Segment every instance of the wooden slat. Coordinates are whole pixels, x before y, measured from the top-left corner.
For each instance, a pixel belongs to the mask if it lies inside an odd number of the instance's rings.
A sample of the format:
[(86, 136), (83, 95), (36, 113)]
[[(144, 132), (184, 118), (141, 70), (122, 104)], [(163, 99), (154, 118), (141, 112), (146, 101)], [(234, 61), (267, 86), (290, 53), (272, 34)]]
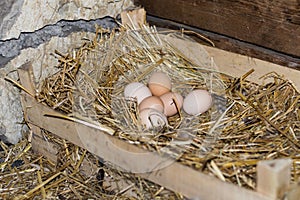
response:
[(144, 6), (148, 14), (199, 28), (220, 34), (268, 48), (298, 57), (300, 57), (300, 21), (299, 2), (294, 0), (280, 1), (282, 0), (265, 1), (253, 0), (255, 1), (241, 0), (236, 1), (228, 0), (219, 1), (209, 0), (154, 0), (150, 1), (144, 0), (136, 0), (136, 4)]
[(198, 59), (199, 57), (199, 49), (204, 49), (213, 60), (215, 64), (214, 66), (203, 66), (209, 68), (213, 67), (216, 70), (223, 73), (228, 74), (234, 77), (240, 77), (251, 69), (256, 70), (251, 75), (247, 77), (247, 80), (257, 83), (262, 83), (261, 76), (262, 76), (268, 73), (275, 72), (280, 75), (289, 80), (294, 84), (296, 88), (300, 91), (300, 71), (289, 68), (286, 68), (279, 65), (261, 60), (222, 50), (215, 48), (202, 45), (194, 42), (168, 36), (161, 36), (194, 63), (201, 65)]
[(283, 53), (275, 51), (265, 47), (249, 43), (250, 42), (240, 40), (227, 36), (210, 31), (195, 27), (176, 22), (169, 20), (149, 15), (147, 15), (147, 20), (150, 25), (153, 25), (163, 30), (166, 28), (168, 29), (180, 31), (184, 30), (186, 35), (188, 35), (198, 42), (205, 45), (212, 45), (201, 37), (197, 36), (199, 35), (203, 36), (211, 40), (216, 48), (247, 56), (260, 59), (287, 67), (300, 70), (300, 57), (293, 56)]
[(272, 160), (262, 161), (258, 162), (257, 167), (257, 178), (258, 176), (257, 185), (257, 191), (261, 193), (271, 197), (275, 199), (282, 199), (284, 196), (290, 185), (291, 175), (291, 170), (292, 160), (290, 159), (280, 159), (278, 160)]

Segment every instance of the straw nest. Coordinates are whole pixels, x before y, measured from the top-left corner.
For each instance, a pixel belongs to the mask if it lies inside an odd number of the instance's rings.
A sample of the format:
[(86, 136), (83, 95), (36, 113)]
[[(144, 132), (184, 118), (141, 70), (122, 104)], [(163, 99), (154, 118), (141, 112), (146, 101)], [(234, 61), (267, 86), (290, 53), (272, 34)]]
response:
[[(200, 66), (193, 63), (174, 47), (163, 40), (154, 27), (143, 26), (139, 31), (124, 27), (117, 31), (109, 31), (99, 28), (94, 39), (86, 40), (83, 45), (76, 49), (71, 50), (69, 54), (65, 55), (56, 51), (60, 71), (44, 80), (38, 88), (37, 100), (70, 117), (82, 119), (103, 127), (108, 127), (107, 132), (121, 139), (150, 150), (159, 151), (165, 150), (173, 157), (183, 164), (243, 187), (254, 189), (256, 185), (256, 165), (258, 161), (263, 160), (289, 157), (293, 160), (292, 175), (292, 180), (297, 182), (300, 171), (299, 141), (300, 135), (300, 95), (292, 83), (274, 72), (261, 77), (263, 83), (259, 85), (245, 80), (251, 71), (241, 77), (233, 77), (221, 73), (209, 66)], [(147, 130), (141, 125), (136, 107), (136, 102), (125, 100), (123, 96), (124, 86), (128, 83), (135, 81), (146, 83), (150, 74), (158, 70), (166, 72), (171, 78), (174, 86), (173, 91), (179, 92), (184, 96), (190, 91), (197, 88), (211, 91), (213, 98), (213, 107), (207, 112), (195, 117), (188, 116), (182, 111), (178, 114), (168, 118), (169, 125), (160, 130)], [(56, 176), (66, 176), (63, 172)], [(180, 37), (174, 33), (173, 37)]]
[[(81, 47), (68, 55), (58, 55), (59, 67), (61, 71), (45, 80), (41, 88), (38, 100), (55, 109), (70, 115), (89, 119), (112, 128), (116, 131), (115, 136), (151, 150), (160, 150), (170, 147), (177, 150), (169, 152), (182, 163), (215, 175), (223, 180), (232, 182), (244, 187), (255, 188), (255, 165), (260, 160), (290, 157), (294, 160), (293, 174), (294, 180), (298, 180), (299, 168), (299, 139), (300, 135), (299, 102), (299, 94), (293, 85), (275, 72), (262, 76), (264, 84), (260, 85), (245, 80), (253, 71), (237, 78), (220, 73), (209, 66), (198, 66), (191, 62), (174, 47), (163, 40), (154, 27), (143, 26), (139, 31), (125, 28), (115, 32), (109, 32), (99, 29), (94, 40), (88, 41)], [(140, 124), (135, 102), (124, 100), (123, 93), (125, 85), (131, 82), (136, 81), (147, 83), (149, 74), (158, 70), (166, 72), (172, 78), (173, 91), (179, 92), (184, 96), (190, 91), (196, 88), (206, 89), (210, 91), (214, 98), (214, 104), (209, 111), (196, 117), (189, 117), (183, 112), (169, 118), (169, 125), (161, 130), (145, 130)], [(173, 37), (179, 37), (175, 33)]]

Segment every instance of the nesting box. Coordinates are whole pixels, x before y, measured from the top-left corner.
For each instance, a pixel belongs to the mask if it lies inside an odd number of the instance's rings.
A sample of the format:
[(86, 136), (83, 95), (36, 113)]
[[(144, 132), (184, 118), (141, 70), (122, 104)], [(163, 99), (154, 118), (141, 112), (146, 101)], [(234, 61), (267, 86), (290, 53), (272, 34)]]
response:
[[(34, 133), (33, 144), (36, 150), (50, 157), (53, 156), (50, 149), (46, 148), (42, 139), (39, 135), (40, 129), (45, 129), (55, 135), (86, 149), (90, 152), (97, 155), (105, 160), (110, 162), (124, 170), (134, 173), (138, 176), (147, 179), (164, 187), (179, 193), (189, 198), (196, 199), (247, 199), (268, 200), (285, 198), (293, 200), (298, 198), (299, 187), (294, 179), (295, 184), (290, 184), (292, 164), (297, 165), (297, 161), (293, 161), (289, 156), (285, 154), (284, 158), (271, 161), (273, 162), (260, 160), (257, 170), (257, 187), (255, 190), (241, 187), (236, 184), (226, 182), (224, 176), (217, 165), (210, 161), (215, 158), (209, 158), (204, 162), (210, 162), (210, 167), (215, 173), (217, 177), (212, 176), (204, 173), (199, 168), (190, 166), (171, 158), (160, 152), (153, 152), (121, 139), (114, 136), (114, 130), (110, 127), (104, 126), (80, 119), (74, 118), (68, 118), (60, 113), (51, 108), (37, 102), (35, 98), (29, 94), (35, 93), (30, 74), (30, 63), (26, 63), (19, 70), (20, 81), (24, 88), (28, 89), (27, 93), (22, 94), (23, 107), (26, 119)], [(220, 72), (237, 78), (234, 83), (234, 88), (243, 81), (247, 77), (248, 81), (258, 83), (262, 75), (272, 72), (282, 75), (293, 82), (291, 85), (295, 88), (294, 92), (296, 96), (293, 102), (290, 106), (294, 106), (298, 104), (299, 97), (297, 97), (300, 86), (299, 78), (300, 72), (295, 70), (257, 59), (221, 50), (214, 47), (203, 46), (195, 42), (186, 40), (181, 38), (170, 37), (168, 41), (174, 45), (177, 49), (188, 57), (190, 63), (198, 63), (197, 58), (199, 49), (205, 49), (209, 56), (214, 62)], [(244, 96), (245, 92), (241, 90), (240, 97), (246, 102), (250, 104), (252, 108), (256, 109), (262, 121), (266, 121), (271, 128), (264, 130), (257, 130), (257, 138), (265, 131), (274, 131), (274, 134), (282, 134), (297, 150), (298, 146), (297, 132), (294, 139), (284, 130), (278, 129), (271, 119), (267, 118), (256, 103), (251, 102)], [(249, 159), (244, 162), (229, 163), (233, 168), (237, 165), (253, 165), (252, 171), (256, 167), (257, 161)], [(242, 155), (251, 157), (251, 150), (250, 153)], [(275, 91), (273, 97), (279, 97)], [(197, 165), (196, 161), (192, 165)], [(274, 119), (279, 116), (273, 116)]]

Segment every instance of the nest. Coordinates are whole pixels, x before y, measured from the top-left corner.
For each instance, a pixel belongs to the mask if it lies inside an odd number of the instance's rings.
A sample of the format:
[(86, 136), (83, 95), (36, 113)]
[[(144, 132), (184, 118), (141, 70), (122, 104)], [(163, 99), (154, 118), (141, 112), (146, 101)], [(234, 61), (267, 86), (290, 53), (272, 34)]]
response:
[[(300, 173), (299, 149), (300, 129), (300, 95), (292, 83), (274, 72), (261, 76), (262, 84), (257, 84), (246, 80), (247, 76), (251, 74), (252, 70), (241, 77), (233, 77), (219, 72), (211, 67), (210, 62), (205, 60), (206, 65), (200, 66), (193, 63), (173, 46), (162, 40), (155, 27), (142, 26), (140, 30), (134, 30), (124, 27), (116, 31), (109, 31), (99, 28), (94, 39), (86, 40), (83, 45), (66, 55), (56, 51), (59, 72), (45, 79), (38, 88), (37, 100), (54, 109), (70, 117), (87, 121), (101, 127), (109, 134), (149, 150), (156, 151), (165, 151), (178, 161), (195, 169), (246, 188), (255, 189), (256, 185), (256, 165), (258, 161), (288, 157), (293, 160), (292, 175), (292, 181), (297, 181)], [(171, 77), (175, 90), (185, 95), (193, 89), (205, 89), (211, 92), (213, 97), (213, 106), (209, 111), (198, 116), (188, 116), (182, 111), (176, 115), (168, 118), (169, 126), (159, 130), (147, 130), (141, 125), (135, 101), (128, 101), (122, 96), (125, 84), (135, 81), (139, 81), (145, 83), (151, 73), (158, 70), (164, 71)], [(188, 38), (174, 34), (173, 37)]]

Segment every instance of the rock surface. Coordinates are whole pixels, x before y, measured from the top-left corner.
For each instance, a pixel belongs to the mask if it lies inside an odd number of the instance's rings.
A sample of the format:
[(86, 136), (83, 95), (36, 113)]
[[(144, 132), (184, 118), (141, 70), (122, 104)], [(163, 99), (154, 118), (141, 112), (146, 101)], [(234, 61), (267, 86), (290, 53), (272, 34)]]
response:
[(86, 19), (94, 19), (106, 16), (116, 17), (121, 11), (130, 7), (133, 5), (132, 0), (97, 0), (99, 1), (91, 0), (45, 0), (41, 1), (37, 0), (1, 0), (0, 5), (0, 40), (4, 40), (12, 38), (18, 38), (21, 32), (32, 32), (41, 28), (49, 24), (54, 24), (63, 19), (67, 20)]
[(35, 48), (42, 44), (48, 42), (51, 38), (55, 36), (62, 37), (66, 37), (70, 34), (76, 32), (95, 32), (96, 25), (110, 30), (117, 27), (117, 23), (114, 18), (108, 17), (104, 17), (104, 18), (92, 20), (80, 20), (70, 21), (62, 20), (52, 25), (48, 25), (34, 32), (28, 33), (21, 33), (18, 39), (12, 39), (5, 41), (0, 41), (0, 68), (4, 67), (10, 60), (19, 55), (22, 50), (29, 48)]
[(9, 143), (17, 143), (22, 136), (22, 131), (24, 128), (24, 121), (22, 109), (20, 102), (19, 90), (10, 83), (3, 79), (7, 75), (16, 80), (18, 78), (15, 70), (23, 64), (29, 61), (33, 64), (36, 82), (54, 72), (57, 60), (52, 55), (55, 49), (63, 53), (67, 53), (72, 48), (79, 47), (82, 43), (82, 38), (93, 38), (93, 32), (96, 24), (103, 26), (105, 28), (112, 28), (117, 25), (114, 19), (120, 12), (132, 6), (132, 2), (128, 0), (111, 1), (107, 0), (96, 1), (90, 0), (47, 0), (43, 1), (31, 0), (5, 0), (0, 2), (0, 140)]

